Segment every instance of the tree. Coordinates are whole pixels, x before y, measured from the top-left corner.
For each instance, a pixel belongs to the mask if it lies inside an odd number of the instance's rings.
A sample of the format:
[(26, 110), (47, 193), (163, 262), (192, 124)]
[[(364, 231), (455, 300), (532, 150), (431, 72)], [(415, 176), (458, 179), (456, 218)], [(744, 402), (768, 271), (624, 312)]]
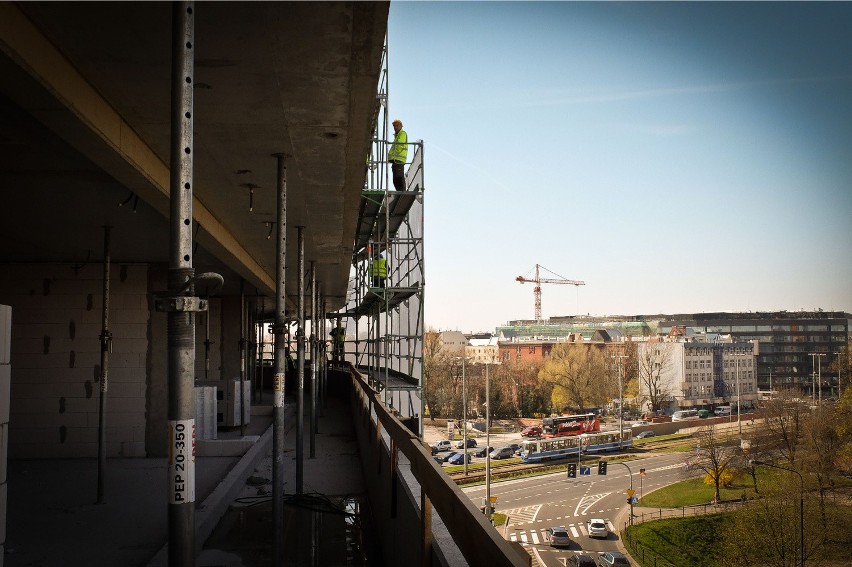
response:
[(657, 343), (644, 343), (638, 348), (636, 364), (639, 387), (639, 396), (648, 402), (651, 411), (655, 412), (662, 408), (662, 402), (669, 398), (673, 393), (670, 386), (664, 379), (665, 372), (671, 364), (672, 356), (672, 346), (668, 343), (655, 342)]
[(424, 364), (424, 386), (423, 393), (425, 402), (432, 418), (440, 417), (448, 415), (452, 403), (453, 393), (451, 371), (451, 358), (448, 352), (443, 348), (440, 338), (440, 333), (433, 330), (427, 330), (424, 336), (423, 352)]
[(726, 480), (732, 478), (735, 471), (735, 462), (741, 455), (739, 447), (721, 438), (713, 425), (703, 427), (698, 431), (699, 449), (698, 457), (694, 460), (693, 464), (706, 473), (708, 479), (712, 481), (715, 487), (714, 502), (721, 501), (720, 487), (725, 484)]
[[(599, 348), (590, 348), (585, 345), (570, 343), (561, 343), (553, 348), (549, 357), (545, 362), (539, 374), (540, 378), (554, 386), (554, 404), (559, 397), (572, 407), (583, 408), (604, 404), (609, 398), (609, 393), (606, 388), (607, 378), (607, 360)], [(559, 410), (565, 405), (558, 405)]]
[(796, 396), (792, 390), (788, 390), (780, 392), (767, 402), (763, 408), (764, 422), (764, 428), (770, 439), (774, 441), (774, 446), (767, 446), (766, 449), (775, 451), (791, 464), (796, 464), (798, 451), (802, 441), (801, 434), (802, 423), (807, 407)]

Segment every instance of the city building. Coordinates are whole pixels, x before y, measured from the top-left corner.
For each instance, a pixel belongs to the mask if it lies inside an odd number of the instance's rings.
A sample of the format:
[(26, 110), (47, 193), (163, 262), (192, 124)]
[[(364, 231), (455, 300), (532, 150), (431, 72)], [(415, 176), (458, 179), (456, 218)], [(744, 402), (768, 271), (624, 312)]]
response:
[(755, 354), (756, 345), (752, 343), (733, 343), (730, 336), (684, 333), (658, 340), (638, 342), (638, 356), (640, 361), (639, 398), (647, 409), (653, 389), (657, 397), (658, 407), (667, 413), (684, 409), (712, 409), (718, 405), (739, 405), (743, 408), (751, 408), (757, 404), (758, 395)]
[(471, 364), (499, 364), (500, 360), (498, 348), (498, 342), (497, 338), (493, 336), (478, 338), (469, 338), (469, 345), (465, 349), (465, 355)]
[[(512, 340), (524, 345), (526, 341), (563, 337), (578, 333), (590, 341), (597, 332), (614, 330), (631, 339), (656, 337), (668, 334), (672, 327), (690, 329), (699, 334), (729, 334), (733, 343), (753, 343), (756, 357), (756, 377), (759, 390), (773, 390), (795, 386), (809, 394), (832, 396), (837, 393), (838, 375), (829, 375), (828, 368), (849, 342), (850, 313), (816, 310), (799, 312), (783, 311), (771, 312), (634, 315), (555, 317), (546, 322), (527, 320), (509, 321), (506, 325), (496, 327), (496, 333), (504, 340)], [(506, 351), (501, 347), (501, 359)]]

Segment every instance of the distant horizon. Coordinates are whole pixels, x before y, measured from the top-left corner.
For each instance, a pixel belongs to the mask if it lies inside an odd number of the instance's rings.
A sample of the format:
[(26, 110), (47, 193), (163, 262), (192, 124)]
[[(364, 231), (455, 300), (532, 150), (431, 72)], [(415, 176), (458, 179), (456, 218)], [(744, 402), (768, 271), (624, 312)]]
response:
[[(690, 316), (706, 314), (737, 315), (762, 314), (778, 314), (787, 313), (792, 315), (801, 314), (811, 314), (840, 315), (852, 320), (852, 313), (840, 310), (817, 310), (796, 310), (746, 311), (698, 311), (674, 313), (648, 313), (626, 314), (592, 315), (568, 315), (554, 316), (540, 320), (530, 319), (512, 319), (494, 326), (494, 330), (502, 326), (509, 326), (513, 322), (523, 322), (547, 324), (553, 319), (566, 318), (611, 319), (636, 317), (647, 318), (661, 317)], [(439, 332), (450, 331), (459, 332), (466, 335), (493, 333), (493, 331), (480, 330), (476, 331), (463, 331), (457, 328), (449, 329), (440, 329), (432, 327), (426, 324), (427, 331), (435, 331)]]

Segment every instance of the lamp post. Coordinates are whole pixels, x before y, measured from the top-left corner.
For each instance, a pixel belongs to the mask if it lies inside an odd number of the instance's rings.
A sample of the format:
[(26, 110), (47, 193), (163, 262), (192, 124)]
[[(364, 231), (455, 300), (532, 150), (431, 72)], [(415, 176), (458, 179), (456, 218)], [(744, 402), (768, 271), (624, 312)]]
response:
[(618, 358), (618, 375), (619, 397), (619, 442), (623, 441), (623, 401), (622, 368), (622, 359), (629, 357), (624, 354), (618, 354), (616, 355), (611, 355), (611, 358)]
[(491, 454), (490, 445), (490, 386), (489, 365), (486, 361), (485, 367), (486, 371), (486, 504), (487, 515), (490, 521), (491, 517), (491, 495), (490, 491), (491, 471), (490, 463), (491, 461), (490, 452)]
[(466, 356), (461, 356), (462, 362), (463, 410), (462, 422), (463, 438), (463, 449), (464, 455), (463, 459), (464, 467), (464, 476), (468, 475), (467, 439), (466, 420), (467, 416), (466, 403), (467, 399), (466, 392), (466, 386), (465, 365), (467, 358)]
[(794, 473), (799, 477), (800, 483), (800, 565), (801, 567), (805, 566), (804, 532), (804, 486), (802, 474), (793, 469), (784, 467), (761, 461), (753, 460), (749, 462), (753, 465), (759, 465)]
[(840, 393), (841, 375), (841, 358), (842, 352), (836, 352), (832, 354), (836, 354), (838, 358), (837, 363), (837, 388), (838, 388), (837, 392), (838, 398)]
[[(812, 358), (812, 401), (816, 403), (817, 387), (819, 391), (819, 401), (821, 404), (821, 358), (827, 354), (825, 353), (809, 353)], [(813, 369), (816, 365), (817, 370)]]

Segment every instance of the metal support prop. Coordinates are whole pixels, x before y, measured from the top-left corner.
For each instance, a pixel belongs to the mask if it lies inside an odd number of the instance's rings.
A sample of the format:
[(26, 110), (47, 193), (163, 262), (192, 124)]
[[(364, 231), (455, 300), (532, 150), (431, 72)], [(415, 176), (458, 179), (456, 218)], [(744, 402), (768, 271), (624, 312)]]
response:
[(326, 314), (327, 314), (327, 306), (324, 294), (321, 302), (322, 310), (322, 332), (321, 334), (323, 338), (322, 345), (322, 357), (321, 390), (320, 416), (324, 416), (326, 401), (328, 370), (327, 349), (327, 343), (326, 338), (328, 335), (327, 325), (328, 321)]
[[(240, 282), (240, 308), (239, 331), (239, 340), (238, 344), (240, 365), (239, 370), (239, 380), (241, 385), (245, 377), (246, 371), (246, 306), (244, 288), (245, 281), (241, 277)], [(230, 378), (226, 379), (229, 383)], [(241, 436), (245, 433), (241, 432)]]
[(275, 373), (273, 387), (273, 481), (272, 485), (273, 501), (273, 565), (284, 565), (284, 465), (285, 427), (284, 412), (286, 367), (287, 355), (285, 350), (286, 270), (286, 171), (283, 155), (277, 154), (278, 166), (276, 268), (276, 291), (274, 337), (275, 345)]
[(298, 226), (297, 231), (298, 260), (297, 265), (298, 278), (297, 319), (297, 409), (296, 428), (297, 432), (296, 447), (296, 494), (303, 494), (304, 442), (304, 381), (305, 359), (305, 278), (304, 253), (304, 227)]
[(108, 385), (108, 377), (109, 355), (112, 345), (112, 335), (109, 329), (110, 274), (110, 226), (104, 226), (103, 292), (102, 323), (102, 330), (100, 338), (101, 355), (99, 413), (98, 440), (98, 465), (97, 498), (96, 503), (101, 504), (105, 503), (104, 498), (104, 492), (106, 461), (106, 404)]
[(316, 418), (317, 374), (317, 360), (318, 356), (317, 341), (317, 299), (318, 295), (317, 291), (316, 268), (315, 262), (311, 260), (310, 265), (311, 291), (311, 304), (310, 313), (311, 321), (310, 354), (311, 365), (310, 370), (310, 400), (309, 417), (310, 421), (309, 430), (309, 458), (316, 458)]
[[(195, 315), (188, 306), (191, 301), (185, 299), (182, 303), (176, 300), (167, 313), (168, 355), (168, 440), (168, 481), (169, 567), (195, 565), (195, 464), (194, 373), (195, 351)], [(170, 259), (168, 275), (168, 290), (172, 297), (183, 295), (189, 298), (194, 297), (194, 285), (184, 286), (195, 278), (192, 259), (193, 139), (194, 25), (194, 2), (177, 2), (173, 4), (172, 19), (171, 132), (170, 191)]]

